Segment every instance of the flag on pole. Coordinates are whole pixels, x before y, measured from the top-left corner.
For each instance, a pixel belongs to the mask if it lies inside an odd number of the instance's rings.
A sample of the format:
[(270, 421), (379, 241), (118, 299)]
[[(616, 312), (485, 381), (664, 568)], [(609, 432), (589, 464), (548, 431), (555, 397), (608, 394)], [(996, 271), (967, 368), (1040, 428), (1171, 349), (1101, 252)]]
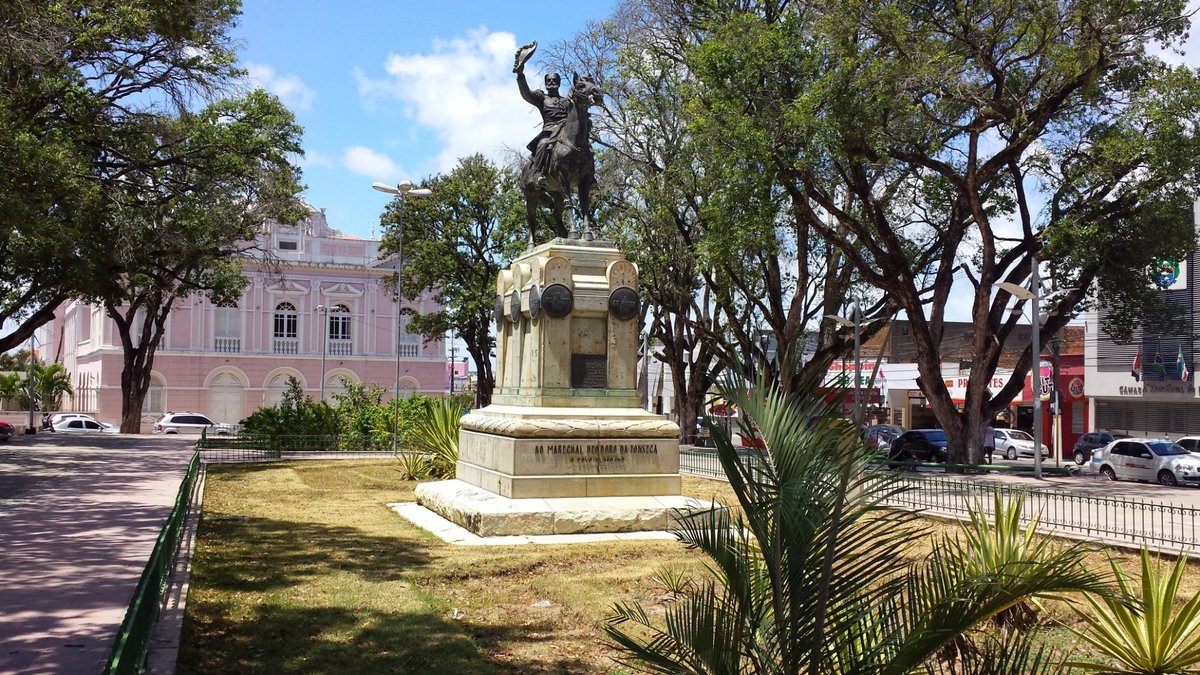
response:
[(1185, 382), (1188, 381), (1190, 375), (1184, 356), (1181, 345), (1180, 344), (1177, 360), (1178, 369), (1180, 376), (1180, 380)]
[(1131, 369), (1131, 376), (1140, 383), (1142, 375), (1142, 363), (1141, 346), (1139, 346), (1136, 353)]
[(1152, 362), (1147, 370), (1157, 375), (1159, 381), (1165, 380), (1165, 366), (1161, 351), (1161, 339), (1156, 346), (1156, 351)]

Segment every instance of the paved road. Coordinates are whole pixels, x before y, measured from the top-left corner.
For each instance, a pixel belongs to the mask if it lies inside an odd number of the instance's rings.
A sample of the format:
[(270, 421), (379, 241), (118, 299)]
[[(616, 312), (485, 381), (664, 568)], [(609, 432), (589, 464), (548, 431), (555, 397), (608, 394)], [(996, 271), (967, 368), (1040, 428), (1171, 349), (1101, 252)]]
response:
[(52, 434), (16, 437), (7, 444), (0, 443), (0, 673), (99, 673), (158, 534), (173, 505), (189, 459), (193, 439), (147, 436), (95, 436), (83, 438)]

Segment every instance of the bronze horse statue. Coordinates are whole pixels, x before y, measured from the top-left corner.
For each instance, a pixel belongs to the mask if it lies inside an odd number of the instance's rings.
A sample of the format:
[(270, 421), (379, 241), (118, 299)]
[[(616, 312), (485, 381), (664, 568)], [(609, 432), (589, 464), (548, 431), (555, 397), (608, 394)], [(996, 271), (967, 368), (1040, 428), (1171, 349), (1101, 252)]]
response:
[(544, 181), (540, 181), (536, 157), (526, 162), (522, 169), (521, 178), (526, 205), (530, 247), (537, 243), (536, 231), (539, 213), (542, 208), (549, 208), (552, 215), (552, 223), (556, 236), (565, 238), (570, 235), (563, 220), (564, 209), (573, 188), (577, 190), (579, 209), (585, 234), (592, 235), (590, 190), (595, 181), (595, 163), (590, 143), (590, 106), (603, 104), (603, 92), (591, 77), (574, 74), (572, 84), (566, 98), (570, 101), (568, 117), (551, 138), (546, 151)]

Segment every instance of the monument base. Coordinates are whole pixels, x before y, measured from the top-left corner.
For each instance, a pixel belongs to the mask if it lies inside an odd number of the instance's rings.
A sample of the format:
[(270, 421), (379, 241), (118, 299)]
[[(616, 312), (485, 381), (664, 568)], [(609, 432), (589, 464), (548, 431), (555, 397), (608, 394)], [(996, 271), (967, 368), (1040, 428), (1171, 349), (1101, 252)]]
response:
[(576, 534), (678, 530), (681, 519), (713, 509), (715, 505), (680, 495), (629, 497), (584, 498), (546, 498), (510, 499), (458, 480), (448, 480), (417, 485), (415, 493), (419, 504), (479, 536)]

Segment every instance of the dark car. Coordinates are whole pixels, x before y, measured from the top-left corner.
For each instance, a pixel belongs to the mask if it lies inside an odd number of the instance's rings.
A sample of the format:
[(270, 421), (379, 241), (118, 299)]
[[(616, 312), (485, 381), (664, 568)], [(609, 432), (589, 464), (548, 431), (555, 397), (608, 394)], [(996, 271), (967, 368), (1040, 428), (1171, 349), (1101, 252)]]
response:
[(7, 441), (14, 435), (14, 426), (7, 422), (0, 422), (0, 440)]
[(1123, 434), (1115, 434), (1104, 431), (1084, 433), (1077, 441), (1072, 450), (1073, 459), (1077, 465), (1083, 465), (1089, 462), (1095, 449), (1106, 446), (1116, 440), (1130, 438)]
[(946, 462), (948, 457), (947, 450), (948, 439), (943, 429), (917, 429), (905, 432), (899, 435), (892, 443), (889, 455), (889, 459), (904, 461)]

